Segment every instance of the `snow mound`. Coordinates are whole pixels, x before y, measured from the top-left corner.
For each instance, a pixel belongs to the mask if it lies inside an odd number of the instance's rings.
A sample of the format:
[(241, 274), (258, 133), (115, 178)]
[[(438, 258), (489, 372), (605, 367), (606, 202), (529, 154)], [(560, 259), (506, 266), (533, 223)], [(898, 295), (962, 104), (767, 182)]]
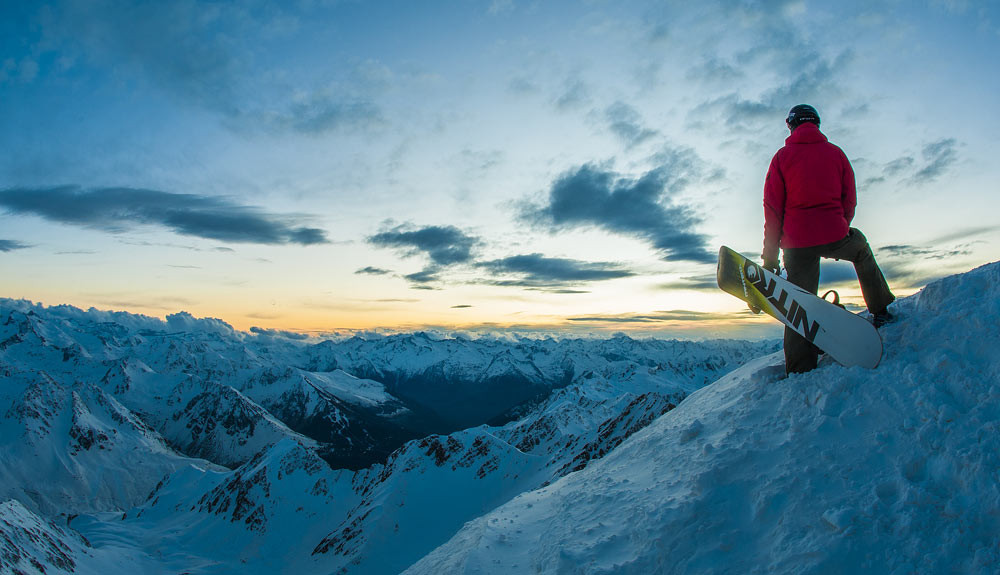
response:
[(846, 368), (826, 361), (813, 372), (783, 379), (781, 352), (760, 358), (699, 391), (600, 460), (544, 488), (524, 494), (467, 525), (448, 542), (411, 567), (406, 573), (768, 573), (996, 573), (1000, 558), (996, 538), (1000, 524), (1000, 262), (930, 284), (922, 292), (895, 305), (900, 319), (882, 330), (886, 352), (879, 369)]

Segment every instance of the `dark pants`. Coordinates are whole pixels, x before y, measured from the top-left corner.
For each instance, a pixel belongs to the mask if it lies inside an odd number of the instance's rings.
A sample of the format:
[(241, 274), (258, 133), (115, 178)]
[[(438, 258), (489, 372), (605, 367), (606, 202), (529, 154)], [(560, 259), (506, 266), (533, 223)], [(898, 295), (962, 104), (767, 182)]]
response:
[[(864, 235), (858, 229), (850, 228), (848, 235), (841, 240), (827, 244), (804, 248), (783, 248), (783, 260), (789, 281), (815, 294), (819, 291), (820, 257), (853, 262), (868, 310), (873, 313), (882, 311), (895, 300)], [(786, 327), (784, 334), (784, 345), (786, 373), (805, 372), (813, 369), (817, 366), (818, 350), (814, 345), (791, 329)]]

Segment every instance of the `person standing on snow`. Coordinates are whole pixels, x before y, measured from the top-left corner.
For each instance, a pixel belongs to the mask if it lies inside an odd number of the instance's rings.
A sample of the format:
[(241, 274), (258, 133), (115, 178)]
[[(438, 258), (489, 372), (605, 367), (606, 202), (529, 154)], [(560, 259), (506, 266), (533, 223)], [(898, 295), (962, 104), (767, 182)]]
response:
[[(850, 227), (857, 203), (854, 172), (846, 155), (821, 132), (819, 115), (812, 106), (802, 104), (792, 108), (785, 121), (791, 133), (771, 161), (765, 181), (763, 202), (765, 218), (763, 250), (763, 268), (779, 274), (778, 254), (781, 247), (788, 280), (814, 294), (818, 292), (821, 257), (853, 261), (866, 304), (876, 328), (893, 319), (886, 307), (895, 300), (876, 261), (866, 238), (859, 230)], [(786, 373), (809, 371), (817, 366), (818, 348), (787, 326), (784, 333)]]

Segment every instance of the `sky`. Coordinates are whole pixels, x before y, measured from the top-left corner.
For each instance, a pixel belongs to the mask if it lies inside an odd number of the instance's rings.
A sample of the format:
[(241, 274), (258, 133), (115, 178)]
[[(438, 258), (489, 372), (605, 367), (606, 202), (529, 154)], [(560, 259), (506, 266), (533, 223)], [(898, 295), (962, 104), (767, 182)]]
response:
[[(778, 323), (755, 315), (714, 285), (715, 262), (720, 244), (759, 256), (763, 229), (762, 186), (769, 161), (788, 134), (783, 119), (791, 106), (807, 102), (819, 110), (822, 131), (846, 152), (857, 174), (859, 204), (853, 225), (865, 232), (896, 295), (912, 294), (929, 281), (1000, 259), (1000, 127), (995, 105), (1000, 88), (1000, 1), (578, 1), (479, 0), (374, 2), (345, 0), (254, 1), (0, 0), (0, 296), (162, 317), (180, 312), (221, 319), (240, 330), (282, 330), (320, 334), (425, 330), (585, 335), (624, 334), (690, 338), (775, 336)], [(822, 287), (835, 287), (853, 305), (864, 305), (851, 266), (831, 261), (823, 266)]]

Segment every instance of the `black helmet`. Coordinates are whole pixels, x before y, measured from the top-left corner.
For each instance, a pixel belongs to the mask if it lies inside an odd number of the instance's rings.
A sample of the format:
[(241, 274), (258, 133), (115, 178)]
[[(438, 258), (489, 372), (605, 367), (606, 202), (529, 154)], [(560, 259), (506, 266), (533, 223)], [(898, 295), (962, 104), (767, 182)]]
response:
[(812, 122), (818, 126), (820, 123), (820, 118), (817, 111), (812, 106), (805, 104), (801, 104), (795, 106), (790, 110), (786, 119), (786, 124), (793, 130), (804, 122)]

